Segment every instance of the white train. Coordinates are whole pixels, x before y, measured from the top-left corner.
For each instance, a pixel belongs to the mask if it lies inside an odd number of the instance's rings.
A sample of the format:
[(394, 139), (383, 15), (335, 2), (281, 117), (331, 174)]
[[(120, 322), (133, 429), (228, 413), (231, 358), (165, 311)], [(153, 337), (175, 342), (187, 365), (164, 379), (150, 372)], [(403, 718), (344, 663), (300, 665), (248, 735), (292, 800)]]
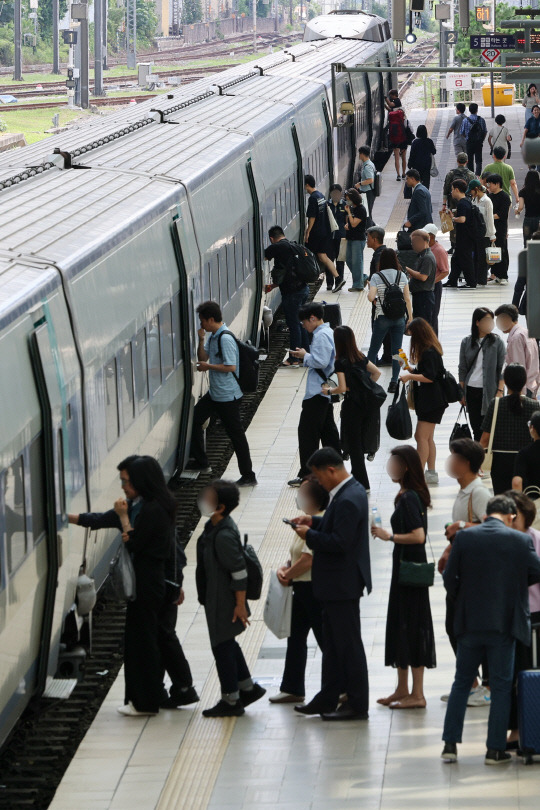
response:
[[(395, 63), (393, 42), (386, 40), (330, 39), (302, 44), (240, 66), (117, 113), (109, 114), (42, 142), (0, 156), (0, 574), (0, 741), (4, 741), (30, 698), (41, 693), (50, 677), (67, 674), (66, 656), (77, 642), (85, 612), (77, 582), (84, 572), (102, 586), (116, 539), (114, 532), (83, 533), (69, 530), (67, 512), (106, 510), (119, 492), (116, 463), (131, 452), (152, 453), (170, 474), (186, 457), (192, 408), (201, 386), (195, 367), (197, 303), (211, 297), (221, 303), (227, 323), (240, 336), (258, 340), (263, 304), (277, 308), (279, 297), (263, 295), (269, 272), (262, 255), (269, 225), (280, 223), (291, 238), (300, 238), (304, 227), (304, 172), (312, 173), (323, 191), (334, 181), (351, 183), (357, 143), (380, 144), (384, 95), (391, 83), (383, 67)], [(338, 74), (333, 98), (330, 64), (381, 64), (380, 74)], [(341, 127), (335, 117), (345, 100), (355, 108)]]

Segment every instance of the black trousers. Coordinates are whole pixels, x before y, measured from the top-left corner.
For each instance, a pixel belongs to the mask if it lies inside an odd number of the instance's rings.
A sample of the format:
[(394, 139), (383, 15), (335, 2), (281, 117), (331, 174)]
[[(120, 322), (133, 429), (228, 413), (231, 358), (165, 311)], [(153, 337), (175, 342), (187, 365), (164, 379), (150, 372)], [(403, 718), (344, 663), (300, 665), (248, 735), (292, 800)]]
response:
[(492, 484), (494, 495), (500, 494), (512, 489), (512, 480), (514, 473), (514, 469), (517, 453), (502, 453), (494, 451), (492, 464), (491, 475)]
[(322, 650), (322, 612), (320, 604), (313, 595), (312, 583), (308, 581), (300, 581), (293, 584), (293, 592), (291, 626), (291, 633), (287, 641), (287, 648), (284, 671), (281, 684), (281, 691), (301, 697), (305, 697), (305, 674), (307, 659), (307, 641), (310, 630), (312, 630), (319, 646)]
[(333, 406), (329, 399), (321, 395), (317, 395), (308, 399), (303, 399), (302, 410), (298, 427), (298, 435), (300, 459), (300, 465), (299, 478), (310, 473), (307, 463), (311, 455), (318, 449), (320, 444), (334, 448), (337, 452), (341, 452), (339, 433), (334, 420)]
[(476, 278), (476, 283), (480, 285), (486, 285), (488, 276), (488, 266), (486, 258), (486, 248), (490, 246), (491, 243), (488, 237), (477, 238), (475, 242), (474, 253), (474, 258)]
[(467, 142), (468, 168), (473, 171), (474, 171), (477, 176), (481, 176), (482, 166), (482, 157), (483, 143), (471, 143)]
[(462, 273), (467, 284), (471, 287), (476, 287), (477, 282), (476, 277), (473, 254), (475, 245), (474, 241), (460, 235), (456, 239), (455, 249), (451, 259), (451, 269), (447, 283), (456, 286)]
[(252, 474), (252, 464), (247, 440), (240, 416), (240, 400), (233, 400), (226, 402), (213, 401), (208, 392), (199, 401), (194, 409), (190, 451), (191, 456), (197, 464), (208, 467), (208, 460), (205, 449), (202, 426), (207, 419), (215, 413), (220, 418), (224, 428), (232, 444), (237, 458), (241, 476)]
[(491, 267), (492, 274), (498, 278), (503, 279), (508, 279), (509, 255), (508, 250), (507, 235), (506, 228), (503, 233), (496, 232), (496, 240), (495, 242), (496, 246), (501, 247), (502, 257), (501, 261)]
[(322, 656), (321, 689), (315, 699), (332, 712), (336, 707), (341, 693), (347, 693), (349, 706), (354, 710), (361, 713), (367, 713), (369, 705), (369, 688), (367, 662), (361, 635), (359, 599), (328, 601), (322, 602), (323, 637)]
[(179, 697), (181, 689), (193, 686), (192, 675), (189, 664), (186, 658), (176, 632), (176, 626), (178, 607), (172, 603), (163, 606), (158, 615), (158, 644), (161, 655), (162, 668), (168, 673), (172, 683), (170, 690), (171, 697)]
[(370, 489), (370, 485), (365, 462), (365, 451), (363, 445), (363, 435), (362, 422), (363, 416), (362, 409), (352, 401), (347, 394), (344, 399), (342, 404), (340, 426), (341, 424), (341, 441), (344, 452), (348, 453), (351, 461), (351, 472), (358, 482), (364, 486), (366, 490)]
[(240, 683), (249, 679), (251, 676), (241, 648), (235, 638), (231, 638), (211, 648), (214, 656), (222, 693), (225, 694), (230, 694), (238, 691)]
[(365, 192), (367, 200), (368, 210), (369, 217), (372, 217), (372, 212), (375, 199), (375, 195), (373, 190), (369, 190)]
[(425, 319), (431, 326), (435, 302), (435, 296), (433, 291), (412, 292), (412, 301), (413, 317), (415, 318), (419, 317)]
[(438, 319), (440, 311), (441, 302), (442, 294), (442, 281), (440, 281), (435, 283), (434, 290), (434, 306), (432, 316), (431, 324), (437, 336), (438, 334)]
[(155, 599), (139, 597), (127, 604), (124, 638), (124, 656), (125, 702), (131, 702), (138, 711), (158, 712), (162, 696), (163, 685), (160, 650), (158, 643), (158, 615), (162, 598)]
[(481, 411), (483, 395), (483, 389), (474, 387), (466, 386), (466, 398), (467, 410), (474, 440), (479, 441), (481, 437), (482, 433), (481, 427), (483, 419)]

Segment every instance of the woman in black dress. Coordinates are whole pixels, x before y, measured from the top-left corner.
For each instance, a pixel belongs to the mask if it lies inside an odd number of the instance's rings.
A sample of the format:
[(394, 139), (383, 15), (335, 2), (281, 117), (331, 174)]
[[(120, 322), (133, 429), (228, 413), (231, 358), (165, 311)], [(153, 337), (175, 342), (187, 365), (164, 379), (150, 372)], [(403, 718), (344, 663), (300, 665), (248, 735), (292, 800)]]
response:
[[(378, 449), (377, 437), (380, 432), (380, 409), (363, 407), (358, 396), (354, 395), (358, 392), (357, 372), (368, 374), (374, 382), (380, 377), (381, 371), (364, 356), (357, 346), (354, 333), (349, 326), (338, 326), (334, 331), (334, 340), (336, 349), (335, 368), (338, 378), (338, 387), (333, 387), (326, 385), (321, 386), (324, 394), (344, 394), (341, 412), (341, 449), (350, 456), (352, 476), (369, 491), (370, 485), (366, 469), (364, 456), (366, 452), (374, 455), (373, 451)], [(375, 437), (375, 443), (366, 449), (366, 439)]]
[(422, 318), (414, 318), (407, 328), (407, 334), (411, 335), (410, 359), (416, 366), (412, 373), (407, 372), (401, 375), (402, 382), (414, 381), (414, 399), (417, 422), (415, 438), (423, 471), (427, 463), (426, 484), (438, 484), (438, 475), (435, 468), (436, 458), (436, 446), (434, 440), (435, 425), (439, 424), (448, 405), (442, 385), (444, 372), (444, 367), (442, 359), (443, 351), (440, 343), (431, 326)]
[[(398, 682), (395, 691), (388, 697), (379, 699), (377, 702), (395, 709), (425, 708), (426, 702), (423, 691), (424, 669), (436, 667), (435, 645), (428, 587), (412, 587), (399, 585), (399, 571), (401, 559), (413, 562), (426, 562), (427, 509), (430, 505), (430, 494), (425, 482), (420, 459), (417, 451), (406, 444), (393, 449), (387, 467), (390, 478), (401, 486), (395, 500), (395, 509), (391, 519), (392, 533), (374, 525), (371, 530), (373, 536), (394, 543), (392, 576), (390, 588), (386, 632), (385, 665), (398, 668)], [(409, 693), (408, 668), (412, 670), (412, 689)]]
[(430, 188), (432, 158), (436, 153), (436, 148), (432, 140), (428, 136), (426, 125), (419, 125), (416, 131), (416, 136), (412, 143), (409, 154), (408, 165), (408, 169), (415, 169), (420, 173), (421, 182), (426, 188)]

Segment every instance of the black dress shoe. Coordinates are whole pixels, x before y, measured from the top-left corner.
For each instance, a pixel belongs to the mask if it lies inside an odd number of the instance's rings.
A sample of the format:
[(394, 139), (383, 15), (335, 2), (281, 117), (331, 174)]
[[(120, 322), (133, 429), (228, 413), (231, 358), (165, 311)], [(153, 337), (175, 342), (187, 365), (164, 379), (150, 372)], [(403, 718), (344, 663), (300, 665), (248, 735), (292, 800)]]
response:
[(447, 282), (441, 286), (444, 288), (458, 288), (459, 285), (455, 284), (451, 284)]
[(257, 683), (254, 683), (252, 689), (248, 690), (240, 690), (240, 700), (243, 706), (246, 707), (251, 704), (255, 702), (261, 698), (266, 694), (266, 689), (265, 689)]
[(160, 704), (160, 707), (166, 709), (173, 709), (182, 706), (190, 705), (199, 701), (199, 697), (194, 687), (192, 686), (184, 691), (180, 691), (174, 694), (168, 695), (165, 694)]
[(339, 709), (333, 712), (322, 713), (321, 718), (326, 721), (364, 720), (367, 720), (369, 716), (367, 712), (358, 712), (347, 704), (342, 704)]
[(256, 478), (255, 473), (252, 473), (248, 475), (242, 475), (236, 482), (237, 487), (247, 487), (256, 486), (258, 482)]
[(298, 705), (294, 707), (294, 710), (299, 713), (309, 716), (316, 715), (321, 715), (324, 713), (330, 712), (332, 711), (328, 706), (323, 704), (319, 701), (315, 699), (306, 704)]
[(202, 715), (205, 717), (215, 718), (228, 717), (238, 717), (244, 715), (244, 707), (239, 699), (235, 704), (231, 704), (221, 699), (215, 706), (209, 709), (203, 710)]

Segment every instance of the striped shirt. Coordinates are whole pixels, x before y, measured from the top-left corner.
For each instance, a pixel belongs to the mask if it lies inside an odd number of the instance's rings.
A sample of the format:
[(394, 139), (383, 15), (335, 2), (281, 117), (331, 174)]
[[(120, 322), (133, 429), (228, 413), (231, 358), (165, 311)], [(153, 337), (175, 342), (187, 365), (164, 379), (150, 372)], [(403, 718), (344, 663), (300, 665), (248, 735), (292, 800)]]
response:
[[(386, 279), (391, 284), (395, 284), (398, 272), (394, 269), (386, 269), (373, 274), (370, 284), (377, 287), (377, 297), (375, 303), (376, 307), (375, 312), (375, 319), (384, 314), (381, 303), (384, 298), (385, 292), (387, 288), (384, 282), (380, 277), (381, 273), (383, 273)], [(399, 283), (399, 288), (403, 291), (408, 282), (406, 274), (401, 272)]]

